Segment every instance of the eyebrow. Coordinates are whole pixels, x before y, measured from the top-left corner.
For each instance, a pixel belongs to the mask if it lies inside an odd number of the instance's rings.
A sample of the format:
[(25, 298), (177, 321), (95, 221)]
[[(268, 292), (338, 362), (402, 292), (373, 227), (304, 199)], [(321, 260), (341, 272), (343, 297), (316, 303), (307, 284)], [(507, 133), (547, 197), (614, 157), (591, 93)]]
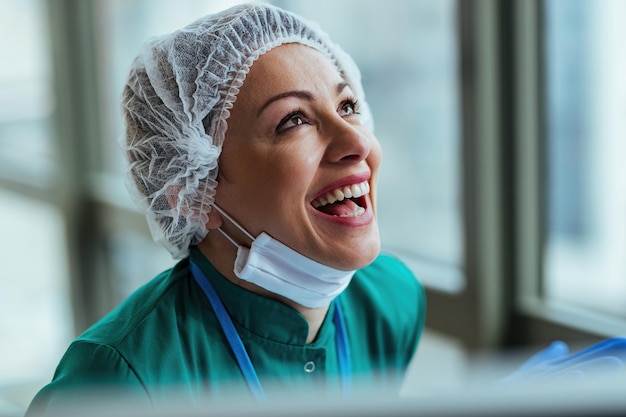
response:
[[(274, 102), (290, 97), (294, 97), (309, 101), (313, 101), (313, 97), (310, 92), (302, 90), (296, 90), (292, 91), (289, 91), (273, 96), (266, 101), (260, 108), (257, 113), (257, 117), (270, 105)], [(348, 85), (348, 83), (344, 81), (337, 84), (336, 89), (336, 93), (339, 95)]]

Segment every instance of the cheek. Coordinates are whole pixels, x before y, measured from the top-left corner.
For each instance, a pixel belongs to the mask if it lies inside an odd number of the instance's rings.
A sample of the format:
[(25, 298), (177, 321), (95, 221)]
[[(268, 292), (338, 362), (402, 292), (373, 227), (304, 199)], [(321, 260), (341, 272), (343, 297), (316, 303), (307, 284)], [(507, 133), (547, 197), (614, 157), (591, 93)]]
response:
[(311, 179), (316, 173), (319, 166), (320, 160), (319, 156), (313, 151), (308, 152), (303, 152), (296, 154), (284, 155), (283, 158), (278, 160), (276, 165), (280, 167), (283, 175), (293, 177), (292, 181), (298, 181), (295, 179)]
[(284, 207), (295, 208), (297, 202), (307, 194), (318, 170), (323, 148), (315, 138), (302, 136), (282, 143), (260, 140), (253, 143), (246, 141), (225, 143), (220, 161), (220, 175), (223, 179), (218, 182), (218, 193), (223, 198), (227, 195), (233, 204), (253, 207), (267, 216), (269, 206), (273, 210), (284, 211)]
[(375, 147), (374, 145), (375, 152), (373, 152), (375, 161), (376, 168), (378, 168), (380, 166), (383, 154), (382, 149), (378, 141), (375, 141)]
[(303, 137), (283, 145), (276, 146), (272, 149), (265, 152), (267, 164), (266, 169), (269, 171), (275, 171), (278, 175), (286, 177), (287, 181), (291, 176), (293, 183), (298, 178), (304, 178), (314, 175), (319, 165), (323, 149), (316, 141)]
[(292, 206), (296, 198), (306, 195), (319, 167), (319, 156), (315, 149), (309, 149), (300, 145), (286, 146), (272, 149), (265, 152), (259, 152), (254, 159), (249, 159), (246, 164), (241, 164), (243, 170), (239, 173), (237, 182), (245, 188), (247, 195), (274, 202), (272, 205), (288, 204)]
[(382, 149), (377, 139), (370, 133), (367, 135), (370, 137), (371, 143), (370, 148), (370, 152), (367, 158), (368, 164), (373, 171), (377, 171), (380, 166), (382, 159)]
[(319, 165), (319, 158), (312, 152), (299, 152), (295, 153), (283, 152), (275, 157), (267, 160), (266, 173), (264, 176), (271, 179), (272, 183), (270, 187), (272, 190), (276, 199), (280, 201), (287, 199), (293, 204), (295, 198), (300, 198), (307, 194), (317, 172)]

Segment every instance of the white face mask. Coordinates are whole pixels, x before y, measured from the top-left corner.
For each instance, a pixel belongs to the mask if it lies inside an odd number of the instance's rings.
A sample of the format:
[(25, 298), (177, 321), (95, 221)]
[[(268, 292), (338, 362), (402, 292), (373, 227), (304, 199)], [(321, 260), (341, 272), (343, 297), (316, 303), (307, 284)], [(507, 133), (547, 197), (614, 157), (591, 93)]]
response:
[(347, 287), (355, 271), (345, 271), (332, 268), (322, 264), (304, 256), (273, 238), (264, 232), (255, 238), (221, 209), (217, 205), (213, 205), (217, 211), (227, 219), (253, 241), (250, 248), (245, 247), (238, 244), (220, 228), (217, 229), (232, 243), (238, 248), (234, 268), (235, 275), (239, 278), (257, 285), (271, 292), (287, 298), (305, 307), (315, 308), (327, 305)]

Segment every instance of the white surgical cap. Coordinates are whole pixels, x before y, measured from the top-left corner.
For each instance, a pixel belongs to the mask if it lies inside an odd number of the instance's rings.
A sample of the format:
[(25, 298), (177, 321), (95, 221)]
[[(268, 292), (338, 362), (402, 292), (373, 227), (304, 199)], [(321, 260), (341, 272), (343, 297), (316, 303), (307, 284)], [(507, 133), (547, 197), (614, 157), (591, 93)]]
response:
[(122, 103), (126, 124), (124, 147), (129, 164), (129, 190), (138, 204), (145, 212), (153, 238), (177, 258), (185, 257), (190, 246), (199, 243), (208, 233), (206, 226), (217, 184), (218, 161), (227, 128), (229, 112), (252, 64), (260, 55), (284, 43), (300, 43), (316, 49), (332, 60), (361, 103), (362, 122), (371, 129), (372, 121), (364, 96), (358, 69), (353, 61), (315, 24), (282, 9), (263, 3), (252, 3), (234, 7), (219, 13), (202, 18), (176, 32), (149, 40), (133, 63), (124, 91)]

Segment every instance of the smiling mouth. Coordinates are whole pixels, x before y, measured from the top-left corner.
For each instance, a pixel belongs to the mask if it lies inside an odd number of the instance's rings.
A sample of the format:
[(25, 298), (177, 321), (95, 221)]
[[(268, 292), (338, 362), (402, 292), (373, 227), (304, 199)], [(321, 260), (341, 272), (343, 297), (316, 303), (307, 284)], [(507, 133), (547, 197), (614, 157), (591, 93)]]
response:
[(366, 211), (366, 201), (365, 197), (370, 191), (369, 182), (365, 181), (360, 183), (347, 186), (340, 187), (334, 190), (329, 191), (324, 195), (314, 200), (311, 204), (315, 209), (328, 215), (340, 217), (357, 217), (363, 215)]

